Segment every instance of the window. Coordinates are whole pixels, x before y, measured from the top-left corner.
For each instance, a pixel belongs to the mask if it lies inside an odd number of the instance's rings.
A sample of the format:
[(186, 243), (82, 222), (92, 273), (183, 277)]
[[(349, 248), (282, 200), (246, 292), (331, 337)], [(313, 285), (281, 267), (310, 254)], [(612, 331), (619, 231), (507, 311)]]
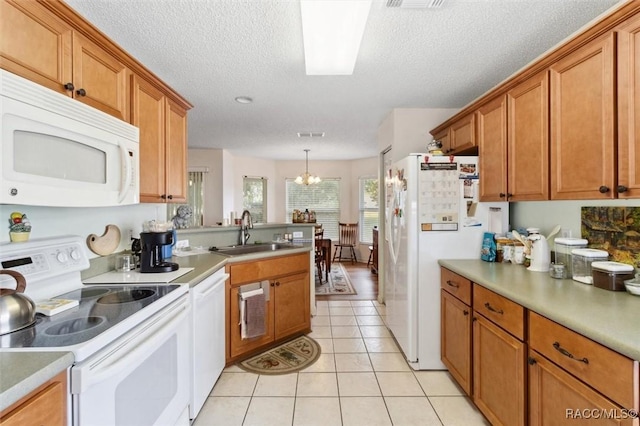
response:
[(360, 242), (370, 244), (372, 243), (373, 234), (372, 230), (374, 226), (378, 226), (378, 205), (378, 178), (362, 177), (359, 180), (359, 228)]
[(294, 179), (286, 178), (286, 202), (287, 222), (291, 224), (293, 211), (296, 209), (303, 211), (307, 209), (315, 211), (316, 215), (316, 222), (323, 225), (324, 233), (324, 238), (338, 239), (338, 225), (340, 218), (340, 178), (323, 178), (322, 182), (308, 186), (296, 184)]
[(243, 208), (250, 212), (254, 223), (267, 223), (267, 179), (262, 177), (253, 177), (243, 176)]

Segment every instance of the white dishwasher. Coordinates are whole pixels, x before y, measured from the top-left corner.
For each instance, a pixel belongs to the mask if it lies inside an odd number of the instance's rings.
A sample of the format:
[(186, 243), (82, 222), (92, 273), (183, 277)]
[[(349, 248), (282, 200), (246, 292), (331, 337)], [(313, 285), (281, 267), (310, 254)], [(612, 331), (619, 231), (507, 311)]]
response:
[(190, 289), (192, 312), (191, 343), (193, 354), (191, 369), (191, 381), (190, 416), (192, 420), (196, 417), (204, 404), (210, 392), (225, 366), (225, 281), (229, 276), (222, 268)]

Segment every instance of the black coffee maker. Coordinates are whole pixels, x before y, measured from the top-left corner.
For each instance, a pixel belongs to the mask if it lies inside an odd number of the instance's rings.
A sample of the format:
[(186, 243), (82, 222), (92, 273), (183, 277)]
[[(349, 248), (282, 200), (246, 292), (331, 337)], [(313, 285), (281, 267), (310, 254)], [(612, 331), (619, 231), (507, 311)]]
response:
[(141, 252), (140, 255), (140, 273), (151, 273), (170, 272), (179, 269), (178, 263), (164, 262), (162, 246), (173, 244), (173, 231), (166, 232), (144, 232), (140, 233)]

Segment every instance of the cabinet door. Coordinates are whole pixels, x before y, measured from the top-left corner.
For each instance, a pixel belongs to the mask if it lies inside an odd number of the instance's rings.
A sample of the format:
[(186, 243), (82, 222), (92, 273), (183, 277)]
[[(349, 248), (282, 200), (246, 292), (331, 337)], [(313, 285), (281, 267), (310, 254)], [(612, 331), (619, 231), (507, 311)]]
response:
[(549, 115), (548, 72), (544, 71), (522, 83), (507, 93), (508, 116), (508, 190), (510, 194), (509, 201), (537, 201), (549, 199)]
[(167, 117), (166, 120), (166, 155), (165, 161), (166, 167), (166, 186), (167, 202), (182, 203), (186, 202), (187, 158), (187, 111), (179, 106), (175, 103), (167, 99), (166, 108)]
[(507, 191), (507, 113), (505, 96), (501, 96), (483, 106), (477, 111), (479, 160), (480, 184), (480, 192), (479, 196), (481, 201), (508, 201), (510, 195)]
[(275, 339), (277, 340), (297, 332), (304, 331), (310, 328), (310, 298), (309, 277), (309, 273), (302, 273), (272, 280), (275, 285), (275, 306), (274, 310), (275, 324)]
[(129, 120), (129, 71), (124, 64), (82, 35), (74, 31), (73, 36), (73, 83), (75, 87), (74, 95), (78, 100), (113, 116), (125, 121)]
[(526, 421), (525, 406), (525, 362), (526, 352), (524, 343), (510, 335), (479, 314), (474, 314), (473, 329), (473, 386), (474, 392), (473, 399), (475, 404), (493, 425), (524, 425)]
[(618, 116), (619, 120), (618, 135), (618, 183), (617, 192), (619, 198), (640, 198), (640, 13), (632, 18), (618, 29)]
[(265, 335), (249, 339), (241, 339), (239, 301), (239, 287), (230, 288), (229, 303), (229, 310), (228, 314), (229, 320), (229, 355), (231, 358), (248, 353), (270, 343), (274, 340), (273, 311), (273, 301), (275, 294), (273, 290), (270, 293), (270, 300), (266, 302), (265, 311)]
[(606, 199), (615, 197), (615, 128), (615, 37), (612, 32), (595, 40), (557, 62), (551, 66), (551, 199)]
[(534, 351), (530, 351), (529, 364), (529, 425), (534, 426), (568, 426), (577, 424), (598, 426), (611, 425), (627, 425), (631, 426), (633, 422), (631, 418), (625, 418), (623, 409), (561, 369), (541, 355)]
[(450, 373), (467, 394), (471, 396), (472, 388), (472, 381), (471, 324), (471, 308), (444, 290), (441, 290), (441, 360), (447, 367)]
[(165, 192), (165, 97), (162, 92), (144, 80), (134, 75), (132, 84), (131, 123), (140, 130), (140, 198), (142, 202), (158, 203), (163, 201), (162, 196)]
[(457, 152), (476, 146), (475, 129), (475, 114), (471, 114), (461, 119), (452, 125), (450, 131), (450, 142), (451, 150)]
[(0, 417), (0, 424), (4, 426), (38, 425), (59, 426), (65, 426), (67, 422), (67, 373), (64, 371), (41, 386), (23, 400), (19, 401), (18, 406)]
[(452, 150), (451, 146), (450, 135), (450, 128), (446, 128), (446, 129), (440, 132), (434, 136), (434, 140), (438, 140), (442, 143), (441, 151), (446, 154), (450, 152)]
[(63, 87), (67, 83), (72, 83), (72, 32), (70, 27), (65, 23), (52, 15), (35, 1), (1, 0), (0, 5), (0, 26), (1, 30), (0, 41), (0, 63), (2, 68), (61, 93), (72, 95)]

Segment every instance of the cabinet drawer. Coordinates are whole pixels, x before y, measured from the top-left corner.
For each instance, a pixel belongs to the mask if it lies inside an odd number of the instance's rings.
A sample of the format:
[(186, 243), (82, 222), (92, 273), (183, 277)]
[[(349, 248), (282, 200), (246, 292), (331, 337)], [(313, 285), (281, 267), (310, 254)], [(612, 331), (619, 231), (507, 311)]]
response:
[(229, 267), (231, 285), (237, 285), (249, 282), (254, 282), (272, 278), (278, 276), (283, 276), (298, 272), (302, 272), (308, 270), (310, 266), (310, 253), (301, 253), (295, 255), (259, 260), (254, 260), (246, 262), (230, 264)]
[(453, 295), (469, 306), (471, 305), (471, 281), (445, 268), (441, 268), (441, 288)]
[(624, 407), (630, 409), (638, 409), (639, 402), (638, 363), (618, 353), (533, 312), (529, 312), (529, 337), (530, 347), (605, 395)]
[(524, 341), (524, 308), (518, 304), (507, 299), (479, 285), (474, 284), (473, 289), (473, 308), (475, 312), (480, 313), (499, 326), (519, 339)]

